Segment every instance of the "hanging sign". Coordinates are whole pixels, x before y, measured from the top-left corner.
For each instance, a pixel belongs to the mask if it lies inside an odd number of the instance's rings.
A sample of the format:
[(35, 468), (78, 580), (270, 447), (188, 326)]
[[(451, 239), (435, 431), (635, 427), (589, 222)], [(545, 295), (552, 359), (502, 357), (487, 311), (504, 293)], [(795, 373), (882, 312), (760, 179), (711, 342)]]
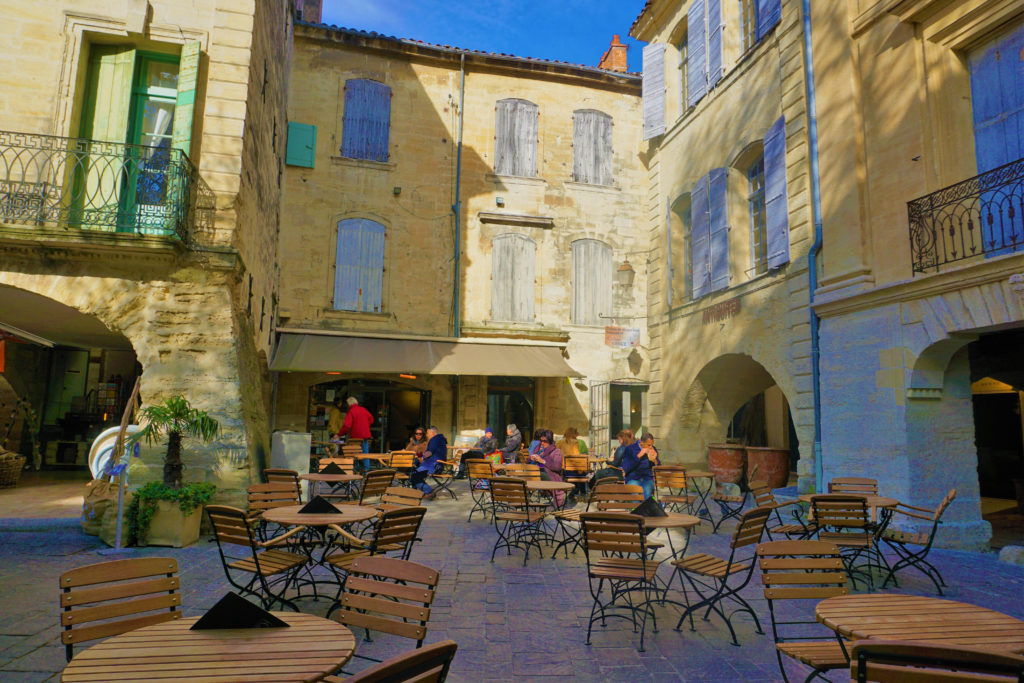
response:
[(640, 330), (637, 328), (627, 328), (612, 326), (605, 327), (605, 345), (615, 348), (630, 348), (635, 347), (639, 344), (640, 336)]

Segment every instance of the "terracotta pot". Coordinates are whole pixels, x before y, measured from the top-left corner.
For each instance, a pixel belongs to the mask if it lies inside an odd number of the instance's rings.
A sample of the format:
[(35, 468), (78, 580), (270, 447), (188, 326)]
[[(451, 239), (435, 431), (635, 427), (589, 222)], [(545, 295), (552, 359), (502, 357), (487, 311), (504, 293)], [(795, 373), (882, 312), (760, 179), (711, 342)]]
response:
[(709, 468), (718, 483), (724, 483), (739, 484), (743, 479), (746, 460), (746, 452), (744, 446), (725, 444), (708, 444), (708, 454)]
[(761, 447), (747, 447), (746, 448), (747, 456), (747, 475), (753, 480), (765, 481), (773, 489), (781, 488), (787, 485), (789, 476), (790, 453), (788, 449)]

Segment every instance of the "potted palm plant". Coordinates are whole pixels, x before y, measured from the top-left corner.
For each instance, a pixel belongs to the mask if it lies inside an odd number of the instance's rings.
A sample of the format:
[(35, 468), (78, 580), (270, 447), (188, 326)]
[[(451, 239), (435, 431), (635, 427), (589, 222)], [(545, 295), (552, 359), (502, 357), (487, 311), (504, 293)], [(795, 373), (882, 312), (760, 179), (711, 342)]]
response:
[(174, 396), (159, 404), (149, 406), (140, 412), (143, 428), (129, 437), (130, 443), (145, 439), (148, 444), (167, 438), (167, 449), (164, 460), (162, 481), (150, 482), (136, 491), (128, 507), (129, 534), (134, 537), (139, 545), (151, 545), (181, 547), (189, 545), (198, 539), (203, 506), (210, 501), (215, 491), (215, 486), (208, 483), (182, 483), (183, 465), (181, 455), (183, 437), (193, 437), (207, 443), (218, 435), (220, 427), (216, 419), (195, 408), (183, 396)]

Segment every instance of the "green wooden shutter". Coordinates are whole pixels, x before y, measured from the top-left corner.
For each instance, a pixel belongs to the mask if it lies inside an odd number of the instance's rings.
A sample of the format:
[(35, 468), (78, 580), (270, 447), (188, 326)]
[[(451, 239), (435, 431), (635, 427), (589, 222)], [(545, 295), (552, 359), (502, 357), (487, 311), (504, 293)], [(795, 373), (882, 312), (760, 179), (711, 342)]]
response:
[(200, 41), (188, 41), (182, 47), (179, 65), (178, 85), (175, 106), (171, 147), (182, 150), (186, 155), (191, 155), (191, 140), (194, 110), (200, 55)]
[(130, 103), (135, 57), (135, 48), (113, 45), (95, 45), (91, 50), (86, 90), (86, 96), (79, 136), (87, 139), (110, 142), (123, 143), (127, 140)]
[(316, 144), (316, 125), (293, 122), (289, 122), (286, 156), (286, 164), (310, 168), (314, 167)]

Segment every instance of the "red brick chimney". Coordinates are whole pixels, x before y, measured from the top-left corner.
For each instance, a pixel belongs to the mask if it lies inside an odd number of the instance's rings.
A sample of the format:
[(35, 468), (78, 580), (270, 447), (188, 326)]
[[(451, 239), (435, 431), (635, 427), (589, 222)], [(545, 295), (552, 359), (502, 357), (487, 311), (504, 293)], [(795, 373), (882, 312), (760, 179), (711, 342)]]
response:
[(318, 24), (322, 22), (322, 8), (323, 0), (296, 0), (296, 12), (297, 18), (301, 21)]
[(627, 54), (628, 46), (620, 42), (619, 35), (613, 35), (610, 46), (601, 58), (598, 67), (603, 69), (620, 72), (628, 72)]

